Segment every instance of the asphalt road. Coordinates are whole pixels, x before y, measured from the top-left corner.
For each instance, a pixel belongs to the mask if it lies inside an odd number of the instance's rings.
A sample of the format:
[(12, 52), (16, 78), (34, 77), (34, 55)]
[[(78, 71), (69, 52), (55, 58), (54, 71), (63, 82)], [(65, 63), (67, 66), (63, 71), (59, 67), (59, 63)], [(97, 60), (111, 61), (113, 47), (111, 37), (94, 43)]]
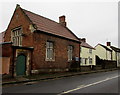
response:
[(92, 93), (91, 95), (94, 93), (108, 93), (108, 95), (112, 95), (114, 92), (114, 94), (119, 92), (120, 90), (118, 83), (119, 85), (119, 81), (120, 76), (117, 69), (114, 71), (104, 72), (88, 74), (83, 75), (79, 75), (71, 77), (67, 77), (59, 79), (49, 80), (36, 82), (26, 83), (18, 85), (7, 87), (3, 87), (3, 93), (43, 93), (55, 93), (57, 95), (62, 95), (66, 94), (70, 95), (70, 94), (74, 95), (78, 93)]

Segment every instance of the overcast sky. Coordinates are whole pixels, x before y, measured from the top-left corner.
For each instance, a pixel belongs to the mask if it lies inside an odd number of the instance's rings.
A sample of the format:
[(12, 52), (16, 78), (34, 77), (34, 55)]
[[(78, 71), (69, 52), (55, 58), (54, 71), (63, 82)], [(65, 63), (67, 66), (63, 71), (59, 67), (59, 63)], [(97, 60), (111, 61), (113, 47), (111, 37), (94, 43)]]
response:
[[(53, 0), (20, 0), (22, 1), (16, 0), (4, 0), (0, 1), (0, 32), (4, 31), (6, 30), (14, 11), (16, 6), (16, 4), (18, 4), (23, 8), (53, 20), (58, 22), (59, 20), (59, 16), (64, 15), (66, 16), (67, 27), (75, 34), (80, 38), (86, 38), (87, 42), (94, 47), (96, 45), (99, 43), (106, 45), (106, 42), (109, 41), (115, 46), (118, 46), (118, 0), (59, 0), (61, 1)], [(52, 2), (47, 2), (50, 1)]]

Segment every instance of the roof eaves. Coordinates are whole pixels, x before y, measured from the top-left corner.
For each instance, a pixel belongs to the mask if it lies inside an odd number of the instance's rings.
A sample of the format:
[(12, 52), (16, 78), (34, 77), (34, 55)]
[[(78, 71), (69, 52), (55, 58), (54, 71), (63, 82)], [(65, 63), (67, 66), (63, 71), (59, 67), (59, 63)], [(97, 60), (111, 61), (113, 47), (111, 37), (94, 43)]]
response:
[(91, 49), (95, 49), (95, 48), (84, 46), (81, 45), (81, 47), (90, 48)]

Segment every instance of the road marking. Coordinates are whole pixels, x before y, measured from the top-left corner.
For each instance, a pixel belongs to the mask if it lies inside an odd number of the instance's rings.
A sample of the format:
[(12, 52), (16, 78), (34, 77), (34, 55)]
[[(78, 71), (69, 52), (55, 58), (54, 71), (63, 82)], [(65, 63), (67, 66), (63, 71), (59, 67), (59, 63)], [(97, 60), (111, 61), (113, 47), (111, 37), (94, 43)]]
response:
[(103, 80), (93, 83), (86, 85), (82, 85), (77, 87), (77, 88), (66, 91), (63, 92), (57, 95), (61, 95), (69, 93), (74, 91), (79, 90), (83, 88), (84, 88), (98, 84), (104, 82), (115, 78), (120, 77), (120, 74), (119, 76), (109, 77)]
[(83, 87), (86, 85), (81, 85), (79, 86), (78, 87), (78, 88)]

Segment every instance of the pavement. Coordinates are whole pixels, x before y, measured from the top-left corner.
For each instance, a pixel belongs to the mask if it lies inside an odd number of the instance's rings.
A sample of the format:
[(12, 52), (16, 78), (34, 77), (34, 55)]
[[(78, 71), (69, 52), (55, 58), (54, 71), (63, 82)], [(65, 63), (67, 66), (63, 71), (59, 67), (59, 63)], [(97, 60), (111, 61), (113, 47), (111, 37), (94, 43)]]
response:
[[(17, 85), (19, 84), (13, 86), (9, 86), (3, 87), (2, 92), (3, 90), (3, 95), (8, 95), (5, 93), (13, 93), (9, 95), (13, 95), (17, 93), (22, 93), (17, 95), (34, 95), (38, 94), (37, 95), (56, 95), (120, 95), (116, 93), (120, 92), (119, 86), (119, 82), (118, 80), (120, 76), (117, 69), (112, 71), (104, 72), (100, 72), (87, 74), (77, 75), (69, 77), (65, 77), (56, 79), (40, 81), (29, 82), (21, 84)], [(82, 93), (84, 94), (81, 94)]]
[(117, 68), (113, 68), (111, 69), (107, 69), (97, 70), (82, 72), (72, 72), (58, 73), (53, 74), (39, 75), (40, 76), (37, 75), (29, 77), (21, 77), (13, 78), (9, 78), (2, 80), (2, 86), (13, 84), (17, 84), (31, 82), (45, 80), (49, 80), (54, 79), (67, 77), (79, 75), (88, 74), (92, 73), (105, 72), (110, 71), (117, 70)]

